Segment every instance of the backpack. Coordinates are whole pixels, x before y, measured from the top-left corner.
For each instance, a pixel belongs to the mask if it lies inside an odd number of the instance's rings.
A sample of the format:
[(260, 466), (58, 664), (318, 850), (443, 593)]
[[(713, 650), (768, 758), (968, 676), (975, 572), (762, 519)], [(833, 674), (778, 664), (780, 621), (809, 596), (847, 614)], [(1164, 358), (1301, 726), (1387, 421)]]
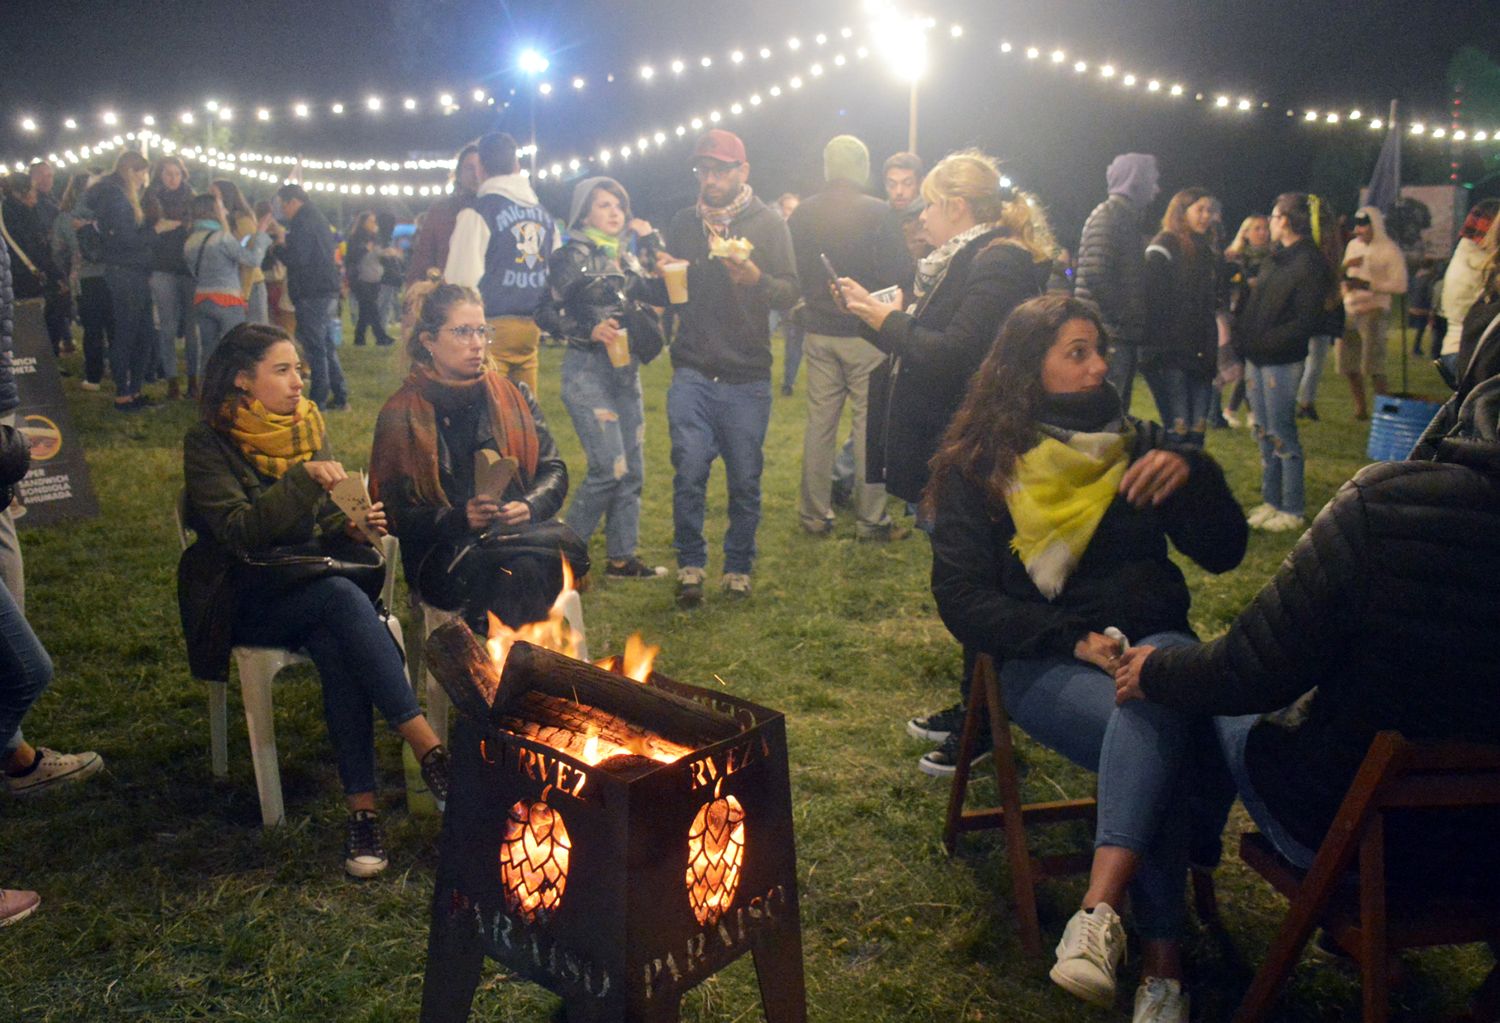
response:
[(76, 234), (79, 252), (84, 261), (90, 263), (104, 263), (104, 237), (95, 221), (86, 221), (77, 229)]

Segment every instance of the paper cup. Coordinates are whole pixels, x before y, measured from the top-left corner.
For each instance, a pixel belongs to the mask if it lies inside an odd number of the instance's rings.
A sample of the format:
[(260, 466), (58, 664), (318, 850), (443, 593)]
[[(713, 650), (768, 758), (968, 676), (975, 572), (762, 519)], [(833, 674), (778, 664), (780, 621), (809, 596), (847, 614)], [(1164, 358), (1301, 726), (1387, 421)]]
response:
[(870, 294), (871, 299), (883, 303), (887, 303), (899, 301), (901, 296), (901, 288), (898, 286), (892, 286)]
[(687, 277), (688, 263), (684, 261), (675, 261), (662, 264), (662, 270), (668, 293), (669, 301), (673, 304), (684, 304), (688, 302), (688, 288)]
[(617, 331), (614, 341), (605, 344), (611, 365), (617, 368), (622, 368), (630, 364), (631, 355), (628, 342), (628, 331), (623, 328)]

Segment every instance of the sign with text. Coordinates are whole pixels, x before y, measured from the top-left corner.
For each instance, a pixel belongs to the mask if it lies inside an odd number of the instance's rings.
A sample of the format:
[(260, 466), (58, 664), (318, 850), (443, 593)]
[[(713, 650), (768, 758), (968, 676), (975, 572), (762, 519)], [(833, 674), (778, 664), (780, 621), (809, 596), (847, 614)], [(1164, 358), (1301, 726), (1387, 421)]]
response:
[(16, 426), (27, 438), (31, 447), (32, 466), (16, 489), (16, 501), (11, 510), (24, 526), (45, 526), (70, 519), (96, 517), (99, 513), (78, 431), (73, 427), (62, 389), (61, 379), (45, 326), (41, 299), (16, 302), (13, 369), (21, 403), (16, 413)]

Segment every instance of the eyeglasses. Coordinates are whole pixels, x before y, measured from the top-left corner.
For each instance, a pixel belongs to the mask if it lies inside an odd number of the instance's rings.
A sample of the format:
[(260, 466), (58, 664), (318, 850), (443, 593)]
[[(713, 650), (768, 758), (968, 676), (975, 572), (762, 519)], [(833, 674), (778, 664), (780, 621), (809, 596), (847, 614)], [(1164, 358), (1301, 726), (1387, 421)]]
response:
[(492, 341), (494, 337), (494, 330), (489, 324), (479, 325), (451, 326), (440, 328), (450, 332), (462, 342), (471, 342), (477, 340)]
[(703, 179), (727, 176), (742, 166), (742, 162), (731, 162), (733, 163), (701, 164), (693, 166), (693, 172), (698, 178)]

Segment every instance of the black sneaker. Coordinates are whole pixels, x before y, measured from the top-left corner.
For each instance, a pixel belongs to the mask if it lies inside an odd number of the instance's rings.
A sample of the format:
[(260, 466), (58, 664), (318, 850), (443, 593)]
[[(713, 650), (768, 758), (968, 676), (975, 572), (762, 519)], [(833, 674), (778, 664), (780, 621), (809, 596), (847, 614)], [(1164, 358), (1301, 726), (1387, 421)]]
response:
[(633, 555), (618, 562), (612, 559), (607, 560), (604, 574), (608, 578), (635, 579), (656, 578), (665, 576), (668, 572), (665, 566), (649, 566), (637, 556)]
[(345, 858), (344, 869), (349, 876), (362, 879), (376, 876), (387, 868), (389, 863), (384, 847), (382, 830), (377, 812), (372, 810), (355, 810), (348, 818), (346, 826)]
[[(960, 731), (955, 731), (950, 733), (939, 747), (920, 758), (918, 767), (922, 773), (935, 777), (951, 777), (955, 772), (959, 759)], [(982, 733), (976, 738), (975, 747), (970, 759), (970, 768), (992, 755), (992, 740), (987, 731)]]
[(957, 734), (961, 732), (965, 717), (965, 706), (961, 701), (948, 708), (925, 716), (908, 719), (906, 726), (907, 733), (917, 739), (940, 743), (946, 741), (950, 734)]
[(450, 753), (444, 745), (439, 744), (425, 754), (419, 765), (422, 778), (440, 809), (444, 809), (449, 792), (450, 764)]

